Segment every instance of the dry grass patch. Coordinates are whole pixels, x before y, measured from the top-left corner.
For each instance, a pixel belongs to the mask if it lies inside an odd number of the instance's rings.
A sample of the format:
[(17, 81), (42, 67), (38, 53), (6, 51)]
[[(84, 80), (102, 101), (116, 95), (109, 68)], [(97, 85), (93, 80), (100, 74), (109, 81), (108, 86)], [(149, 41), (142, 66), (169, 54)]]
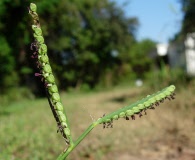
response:
[[(166, 101), (154, 110), (147, 110), (147, 114), (140, 118), (137, 116), (135, 121), (122, 119), (113, 122), (114, 128), (103, 129), (102, 125), (97, 126), (78, 146), (70, 155), (66, 160), (120, 160), (146, 160), (194, 160), (195, 156), (195, 107), (194, 91), (193, 88), (183, 90), (176, 90), (176, 98), (173, 102)], [(0, 117), (0, 159), (8, 160), (11, 159), (21, 160), (26, 159), (44, 159), (51, 160), (55, 159), (60, 152), (64, 149), (65, 145), (60, 134), (57, 135), (57, 126), (50, 110), (46, 99), (28, 102), (10, 106), (9, 112), (3, 111)], [(122, 87), (96, 93), (68, 93), (62, 94), (63, 103), (66, 108), (67, 114), (69, 118), (74, 139), (78, 137), (88, 126), (93, 120), (98, 118), (119, 108), (130, 104), (154, 92), (145, 88), (138, 88)], [(22, 109), (11, 109), (17, 107)]]

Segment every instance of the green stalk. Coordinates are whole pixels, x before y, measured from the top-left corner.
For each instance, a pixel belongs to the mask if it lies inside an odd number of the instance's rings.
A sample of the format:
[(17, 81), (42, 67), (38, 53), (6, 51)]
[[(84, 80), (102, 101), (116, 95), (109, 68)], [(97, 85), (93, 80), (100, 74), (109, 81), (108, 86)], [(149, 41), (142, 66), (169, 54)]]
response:
[(137, 113), (141, 117), (144, 111), (146, 115), (146, 109), (154, 109), (154, 106), (158, 106), (159, 104), (164, 102), (164, 100), (169, 99), (169, 100), (174, 99), (174, 94), (175, 86), (173, 85), (169, 86), (158, 92), (154, 94), (148, 96), (128, 106), (119, 109), (111, 113), (100, 118), (95, 122), (92, 123), (79, 137), (74, 143), (70, 132), (70, 128), (68, 120), (63, 106), (61, 102), (60, 96), (58, 90), (52, 71), (47, 54), (47, 47), (44, 42), (44, 40), (41, 29), (38, 15), (36, 12), (36, 5), (31, 2), (29, 12), (33, 19), (33, 23), (32, 27), (34, 34), (35, 42), (33, 42), (31, 48), (35, 49), (33, 56), (37, 59), (38, 65), (37, 67), (40, 69), (40, 73), (35, 74), (41, 76), (42, 80), (44, 83), (46, 90), (50, 107), (56, 120), (60, 131), (65, 139), (66, 143), (68, 144), (68, 148), (61, 153), (56, 160), (64, 160), (75, 148), (91, 131), (95, 126), (99, 124), (103, 124), (103, 128), (113, 127), (113, 121), (123, 117), (128, 121), (130, 116), (134, 120)]
[(57, 123), (58, 129), (61, 133), (65, 140), (67, 144), (71, 146), (73, 142), (72, 139), (69, 122), (63, 106), (61, 102), (60, 94), (59, 93), (58, 88), (55, 82), (55, 78), (52, 72), (52, 69), (50, 65), (49, 60), (47, 53), (47, 47), (45, 43), (44, 42), (44, 38), (42, 34), (42, 31), (39, 19), (39, 17), (36, 11), (37, 9), (36, 4), (32, 3), (31, 2), (29, 10), (29, 14), (32, 16), (33, 22), (32, 28), (34, 32), (33, 35), (35, 39), (35, 40), (31, 45), (31, 50), (35, 49), (34, 50), (34, 52), (32, 56), (33, 59), (37, 60), (37, 69), (38, 67), (40, 73), (36, 73), (35, 76), (40, 76), (42, 81), (44, 84), (49, 104), (55, 119)]
[(98, 125), (98, 123), (97, 122), (93, 122), (79, 137), (72, 145), (73, 146), (71, 146), (66, 150), (62, 153), (61, 153), (57, 159), (58, 160), (64, 160), (71, 152), (71, 150), (72, 152), (74, 148), (85, 138), (96, 125)]

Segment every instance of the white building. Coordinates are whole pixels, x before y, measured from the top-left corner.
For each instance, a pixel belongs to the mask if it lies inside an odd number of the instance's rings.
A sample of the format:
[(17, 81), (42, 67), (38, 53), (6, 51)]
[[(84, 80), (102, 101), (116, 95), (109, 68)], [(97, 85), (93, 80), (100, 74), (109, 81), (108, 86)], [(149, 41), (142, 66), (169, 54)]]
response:
[(165, 44), (158, 44), (156, 45), (156, 49), (157, 55), (161, 57), (166, 57), (167, 55), (168, 63), (171, 68), (178, 68), (176, 67), (182, 68), (186, 71), (187, 75), (191, 76), (195, 76), (195, 33), (190, 33), (189, 35), (188, 33), (184, 42), (175, 43), (170, 43), (169, 45)]
[(185, 50), (186, 64), (186, 68), (187, 74), (191, 76), (195, 76), (195, 33), (191, 33), (189, 34), (188, 34), (184, 43), (185, 45)]

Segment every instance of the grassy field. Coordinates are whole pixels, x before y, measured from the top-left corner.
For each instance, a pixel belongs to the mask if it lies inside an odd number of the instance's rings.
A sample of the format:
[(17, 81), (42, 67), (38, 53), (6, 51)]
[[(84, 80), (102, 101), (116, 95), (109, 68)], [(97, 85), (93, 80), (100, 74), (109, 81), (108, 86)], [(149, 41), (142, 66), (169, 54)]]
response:
[[(70, 155), (67, 159), (70, 160), (154, 160), (195, 160), (195, 90), (190, 87), (176, 91), (176, 98), (173, 102), (166, 101), (154, 110), (148, 110), (147, 115), (140, 118), (137, 116), (135, 121), (122, 119), (114, 122), (114, 128), (103, 129), (101, 125), (96, 127), (79, 145)], [(0, 106), (0, 160), (54, 160), (66, 146), (60, 134), (56, 133), (57, 129), (55, 122), (46, 99), (41, 99), (37, 100), (27, 100), (5, 106)], [(86, 93), (62, 93), (63, 104), (66, 106), (66, 111), (70, 121), (73, 137), (75, 139), (84, 131), (93, 120), (99, 118), (104, 114), (129, 104), (149, 94), (153, 93), (150, 88), (132, 88), (127, 86), (114, 88), (106, 91)]]

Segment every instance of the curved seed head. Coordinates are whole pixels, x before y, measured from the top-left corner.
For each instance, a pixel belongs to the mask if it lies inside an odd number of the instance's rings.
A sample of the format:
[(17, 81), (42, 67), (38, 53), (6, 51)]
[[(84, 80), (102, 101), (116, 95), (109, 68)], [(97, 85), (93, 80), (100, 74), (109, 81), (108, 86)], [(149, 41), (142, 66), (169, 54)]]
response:
[(59, 116), (59, 118), (61, 122), (66, 122), (66, 118), (63, 112), (61, 111), (57, 111), (57, 113)]
[(52, 71), (51, 66), (48, 64), (47, 64), (43, 66), (43, 71), (46, 73), (51, 73)]
[(145, 108), (150, 106), (151, 105), (150, 101), (148, 101), (144, 102), (144, 104)]
[(174, 91), (176, 87), (173, 85), (169, 86), (167, 89), (168, 91), (173, 92)]
[(34, 30), (38, 27), (36, 25), (32, 25), (33, 32), (34, 31), (36, 31)]
[(40, 53), (45, 54), (47, 51), (47, 46), (45, 44), (41, 44), (40, 47)]
[(41, 36), (42, 35), (42, 31), (41, 28), (35, 27), (37, 28), (34, 28), (35, 33), (37, 36)]
[(67, 123), (65, 122), (61, 122), (61, 124), (63, 127), (67, 127)]
[(34, 12), (36, 12), (37, 8), (35, 4), (34, 3), (30, 3), (30, 10)]
[[(37, 36), (34, 32), (33, 35), (36, 40), (37, 40), (37, 38), (38, 34)], [(39, 41), (37, 41), (37, 42), (38, 42)]]
[(63, 106), (61, 102), (57, 102), (55, 105), (57, 111), (58, 110), (59, 111), (63, 111)]
[[(155, 107), (153, 105), (155, 104), (156, 106), (160, 104), (159, 102), (163, 102), (164, 99), (165, 101), (165, 97), (169, 98), (166, 96), (173, 95), (172, 91), (173, 92), (175, 88), (174, 86), (169, 86), (171, 87), (168, 87), (151, 95), (149, 95), (141, 100), (129, 106), (124, 107), (123, 110), (120, 109), (116, 112), (114, 114), (112, 113), (107, 117), (111, 117), (112, 118), (110, 118), (105, 117), (105, 119), (99, 123), (103, 123), (105, 129), (105, 125), (108, 125), (108, 127), (113, 120), (117, 120), (119, 118), (126, 118), (126, 120), (129, 120), (129, 117), (127, 116), (131, 116), (133, 120), (134, 118), (135, 120), (135, 115), (133, 114), (139, 114), (140, 118), (142, 115), (141, 111), (144, 111), (146, 115), (146, 109), (151, 107), (151, 109)], [(171, 96), (169, 99), (171, 98), (174, 99)], [(102, 119), (101, 117), (100, 120)], [(110, 124), (105, 124), (108, 123)], [(112, 114), (112, 117), (111, 116)]]
[(50, 83), (54, 83), (55, 81), (55, 79), (53, 75), (51, 73), (50, 75), (46, 77), (47, 82)]
[(167, 96), (171, 95), (172, 91), (171, 93), (169, 90), (167, 90), (163, 93)]
[(49, 59), (47, 55), (44, 55), (40, 56), (40, 59), (42, 63), (46, 63), (50, 60)]
[(125, 117), (125, 112), (121, 112), (119, 115), (120, 119), (121, 118)]
[(53, 85), (49, 87), (49, 91), (54, 93), (59, 91), (58, 90), (58, 89), (56, 85)]
[(150, 97), (152, 95), (148, 95), (145, 97)]
[(105, 121), (106, 123), (110, 123), (111, 121), (111, 119), (106, 119)]
[(137, 107), (133, 107), (132, 109), (134, 113), (139, 113), (140, 111), (140, 109), (136, 106)]
[(61, 102), (57, 102), (55, 106), (56, 108), (56, 110), (61, 111), (63, 111), (64, 107), (63, 109), (63, 106)]
[(60, 95), (57, 93), (53, 93), (52, 96), (52, 100), (56, 101), (60, 101)]
[(160, 101), (161, 99), (162, 98), (158, 95), (157, 94), (154, 98), (157, 100), (155, 101)]
[(38, 36), (35, 34), (34, 36), (39, 43), (39, 44), (43, 44), (44, 43), (44, 39), (43, 36)]
[(156, 100), (155, 99), (153, 96), (152, 98), (151, 98), (148, 100), (150, 104), (154, 104)]
[(134, 115), (134, 114), (133, 110), (127, 110), (126, 112), (126, 116), (130, 116)]
[(114, 115), (112, 118), (115, 120), (118, 120), (119, 116), (118, 115)]
[(137, 107), (141, 110), (145, 108), (144, 104), (138, 104), (138, 106)]
[(162, 99), (166, 97), (167, 96), (163, 93), (165, 92), (162, 93), (159, 95), (161, 98)]
[(32, 17), (34, 20), (33, 21), (35, 25), (37, 23), (38, 15), (35, 11), (33, 14), (30, 13)]
[(66, 136), (70, 136), (70, 130), (68, 128), (64, 128), (64, 133), (65, 131)]

